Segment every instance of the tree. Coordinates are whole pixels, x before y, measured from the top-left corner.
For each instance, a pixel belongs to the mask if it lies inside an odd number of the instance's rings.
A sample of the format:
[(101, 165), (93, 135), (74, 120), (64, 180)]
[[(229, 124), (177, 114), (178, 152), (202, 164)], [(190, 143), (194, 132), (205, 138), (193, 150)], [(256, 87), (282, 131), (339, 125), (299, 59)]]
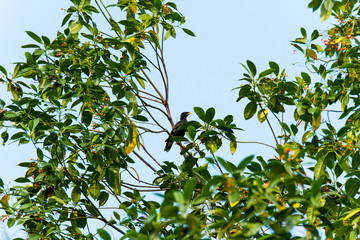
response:
[[(33, 51), (25, 53), (26, 61), (17, 63), (11, 76), (0, 66), (4, 76), (1, 80), (13, 95), (11, 102), (0, 101), (0, 125), (4, 144), (10, 140), (23, 144), (30, 143), (34, 145), (38, 159), (32, 162), (24, 162), (19, 165), (27, 169), (26, 175), (15, 180), (21, 185), (8, 188), (0, 181), (2, 206), (8, 226), (21, 225), (31, 239), (110, 239), (109, 230), (117, 232), (125, 239), (314, 239), (324, 236), (329, 239), (356, 239), (359, 235), (359, 207), (358, 194), (360, 183), (358, 170), (360, 163), (358, 136), (359, 132), (359, 83), (358, 59), (360, 26), (357, 20), (359, 1), (312, 0), (309, 5), (314, 11), (320, 8), (320, 18), (325, 21), (332, 15), (340, 21), (321, 35), (317, 29), (309, 34), (301, 27), (302, 36), (291, 42), (305, 57), (305, 65), (309, 71), (292, 78), (274, 62), (269, 62), (269, 68), (259, 73), (254, 63), (248, 60), (243, 66), (245, 70), (237, 101), (248, 99), (244, 112), (244, 118), (250, 120), (257, 114), (258, 121), (269, 126), (274, 138), (274, 158), (265, 159), (260, 155), (246, 157), (240, 162), (224, 159), (215, 155), (224, 142), (229, 142), (231, 154), (235, 152), (240, 141), (236, 137), (240, 129), (233, 122), (233, 116), (229, 115), (222, 119), (215, 119), (215, 109), (193, 108), (199, 120), (186, 122), (181, 128), (187, 131), (186, 137), (171, 137), (179, 146), (183, 161), (179, 167), (172, 162), (160, 163), (143, 141), (143, 135), (156, 134), (168, 131), (161, 123), (165, 120), (174, 126), (169, 104), (169, 81), (164, 54), (164, 41), (170, 37), (175, 37), (179, 28), (193, 37), (192, 31), (181, 26), (186, 22), (174, 3), (157, 0), (121, 0), (106, 7), (101, 0), (72, 0), (73, 6), (68, 9), (62, 24), (67, 26), (54, 40), (26, 31), (36, 43), (23, 46)], [(150, 182), (143, 181), (132, 164), (141, 160), (156, 177)], [(105, 18), (111, 30), (103, 30), (93, 21), (92, 14), (100, 14)], [(163, 201), (159, 203), (143, 196), (144, 191), (163, 192)], [(106, 228), (90, 229), (89, 219), (101, 222)], [(125, 171), (139, 183), (133, 184), (121, 176)], [(340, 120), (323, 120), (326, 114), (337, 114)], [(114, 18), (110, 8), (118, 9), (123, 13)], [(307, 236), (298, 236), (297, 229), (307, 229)], [(112, 215), (105, 214), (105, 208), (114, 207)], [(217, 173), (209, 170), (210, 164), (218, 168)], [(279, 126), (280, 134), (275, 131)]]

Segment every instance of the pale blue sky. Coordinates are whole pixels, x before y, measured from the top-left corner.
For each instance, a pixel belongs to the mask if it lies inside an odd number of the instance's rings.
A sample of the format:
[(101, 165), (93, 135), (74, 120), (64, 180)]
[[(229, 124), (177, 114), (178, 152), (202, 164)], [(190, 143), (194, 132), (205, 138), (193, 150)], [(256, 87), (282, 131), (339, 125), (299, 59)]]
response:
[[(177, 40), (169, 39), (165, 51), (170, 80), (170, 104), (173, 118), (177, 119), (179, 114), (184, 111), (193, 111), (193, 107), (198, 106), (205, 108), (214, 107), (217, 112), (216, 116), (221, 117), (232, 114), (238, 126), (247, 130), (238, 134), (240, 140), (262, 141), (273, 145), (273, 140), (266, 125), (258, 123), (256, 119), (249, 121), (243, 121), (243, 110), (246, 102), (236, 103), (237, 93), (230, 90), (239, 85), (237, 79), (241, 78), (243, 70), (239, 63), (251, 59), (261, 71), (267, 66), (268, 61), (275, 61), (283, 68), (288, 68), (289, 77), (293, 76), (304, 69), (301, 64), (297, 67), (290, 67), (292, 63), (303, 62), (303, 57), (298, 53), (294, 55), (289, 42), (300, 35), (300, 26), (310, 31), (316, 28), (325, 29), (329, 25), (320, 23), (319, 13), (314, 13), (306, 7), (308, 1), (298, 0), (262, 0), (258, 1), (230, 0), (215, 1), (211, 0), (181, 0), (176, 2), (180, 11), (185, 15), (187, 22), (184, 27), (191, 29), (198, 37), (189, 37), (178, 30)], [(26, 0), (8, 1), (2, 0), (0, 4), (0, 64), (12, 72), (11, 63), (23, 59), (24, 50), (19, 46), (33, 42), (24, 31), (28, 30), (53, 38), (60, 27), (62, 19), (67, 14), (59, 9), (68, 7), (68, 1), (62, 0), (42, 0), (30, 1)], [(28, 160), (36, 155), (33, 146), (20, 146), (15, 144), (8, 146), (0, 146), (0, 159), (1, 163), (0, 176), (6, 183), (24, 173), (24, 169), (15, 166), (20, 162)], [(147, 146), (160, 161), (180, 161), (177, 147), (173, 147), (170, 153), (163, 152), (164, 142), (166, 134), (148, 137), (150, 142)], [(258, 145), (239, 145), (236, 154), (231, 158), (226, 142), (226, 150), (219, 153), (237, 163), (244, 157), (252, 153), (259, 154), (265, 152), (271, 153), (263, 147)], [(0, 85), (0, 98), (6, 98), (5, 85)], [(193, 113), (188, 119), (196, 119)], [(13, 236), (14, 232), (10, 230), (8, 235)]]

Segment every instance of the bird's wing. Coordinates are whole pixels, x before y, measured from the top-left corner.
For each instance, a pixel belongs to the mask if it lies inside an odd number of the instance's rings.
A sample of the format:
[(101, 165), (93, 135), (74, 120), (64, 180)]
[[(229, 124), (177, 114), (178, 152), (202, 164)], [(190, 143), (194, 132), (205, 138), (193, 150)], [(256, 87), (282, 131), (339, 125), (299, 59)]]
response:
[(175, 133), (176, 136), (176, 132), (180, 130), (181, 125), (183, 125), (186, 121), (187, 120), (183, 121), (182, 120), (178, 122), (177, 122), (172, 130), (170, 134), (172, 137)]

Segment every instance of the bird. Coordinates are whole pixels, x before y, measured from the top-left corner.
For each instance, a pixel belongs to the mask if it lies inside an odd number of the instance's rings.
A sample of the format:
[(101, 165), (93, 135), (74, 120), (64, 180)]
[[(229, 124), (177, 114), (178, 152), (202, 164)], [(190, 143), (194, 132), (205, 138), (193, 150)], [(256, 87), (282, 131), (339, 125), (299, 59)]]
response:
[(182, 112), (180, 116), (180, 121), (176, 123), (169, 136), (165, 141), (166, 143), (164, 150), (164, 151), (169, 152), (173, 144), (173, 142), (171, 139), (171, 137), (176, 136), (181, 136), (183, 137), (185, 135), (186, 129), (180, 129), (183, 124), (187, 122), (187, 116), (191, 114), (191, 112)]

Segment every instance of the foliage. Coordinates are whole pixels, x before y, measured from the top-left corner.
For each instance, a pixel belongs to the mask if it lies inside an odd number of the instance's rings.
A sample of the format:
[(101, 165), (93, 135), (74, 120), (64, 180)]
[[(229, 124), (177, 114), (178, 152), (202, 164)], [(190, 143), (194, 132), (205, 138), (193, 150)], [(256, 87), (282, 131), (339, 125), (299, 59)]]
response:
[[(325, 21), (332, 15), (339, 21), (321, 35), (317, 29), (309, 34), (301, 27), (301, 36), (292, 42), (293, 46), (305, 56), (305, 65), (309, 70), (292, 79), (274, 62), (269, 62), (269, 68), (259, 73), (254, 63), (248, 60), (244, 66), (245, 72), (240, 86), (236, 89), (239, 93), (238, 101), (248, 100), (244, 109), (244, 119), (251, 120), (256, 115), (259, 122), (268, 125), (274, 139), (274, 158), (266, 159), (260, 155), (247, 157), (239, 162), (224, 159), (214, 154), (228, 141), (232, 155), (242, 142), (237, 140), (238, 129), (230, 114), (223, 119), (215, 119), (215, 109), (193, 108), (198, 121), (189, 121), (181, 127), (188, 130), (186, 137), (172, 137), (178, 143), (183, 161), (178, 167), (172, 162), (159, 163), (143, 141), (143, 134), (157, 134), (168, 131), (163, 125), (164, 119), (174, 126), (169, 105), (169, 82), (164, 55), (164, 41), (171, 37), (175, 38), (179, 28), (192, 37), (193, 31), (182, 27), (185, 22), (175, 3), (158, 0), (120, 0), (106, 7), (100, 0), (73, 0), (62, 23), (64, 29), (54, 40), (26, 31), (35, 43), (22, 46), (32, 52), (25, 52), (26, 61), (17, 63), (11, 76), (1, 65), (0, 70), (4, 75), (0, 81), (6, 84), (13, 97), (10, 103), (0, 99), (0, 123), (3, 145), (9, 141), (34, 145), (38, 159), (18, 164), (27, 170), (25, 176), (15, 179), (19, 185), (7, 189), (1, 180), (1, 204), (9, 227), (21, 224), (29, 239), (111, 239), (109, 231), (118, 232), (122, 239), (319, 239), (324, 235), (329, 239), (356, 239), (359, 235), (360, 207), (359, 202), (360, 174), (359, 131), (360, 125), (359, 44), (360, 27), (357, 17), (360, 4), (356, 1), (312, 0), (309, 5), (314, 11), (320, 8), (320, 18)], [(151, 183), (142, 180), (133, 164), (141, 160), (156, 176)], [(103, 30), (92, 20), (95, 13), (103, 16), (111, 30)], [(163, 201), (159, 203), (142, 194), (149, 191), (162, 192)], [(339, 121), (322, 120), (328, 114), (339, 114)], [(89, 222), (92, 218), (104, 225), (95, 230)], [(115, 203), (111, 217), (103, 212)], [(126, 173), (139, 183), (133, 184), (121, 173)], [(121, 12), (114, 19), (111, 8)], [(306, 228), (306, 237), (297, 233)], [(217, 168), (217, 172), (210, 170), (210, 166)]]

